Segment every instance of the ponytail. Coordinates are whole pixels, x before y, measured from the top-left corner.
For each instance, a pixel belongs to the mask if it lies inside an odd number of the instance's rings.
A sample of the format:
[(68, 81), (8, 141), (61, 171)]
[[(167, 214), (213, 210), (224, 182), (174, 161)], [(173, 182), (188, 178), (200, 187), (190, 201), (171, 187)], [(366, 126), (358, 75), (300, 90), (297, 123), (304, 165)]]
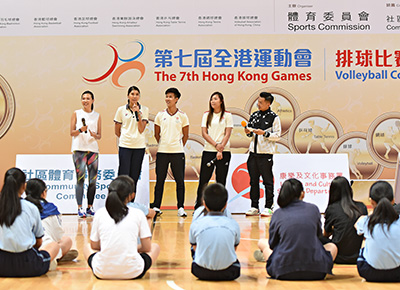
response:
[(10, 227), (14, 222), (16, 218), (20, 215), (22, 211), (20, 199), (19, 194), (21, 187), (25, 184), (26, 178), (25, 174), (21, 170), (17, 168), (11, 168), (6, 172), (3, 186), (1, 190), (0, 199), (0, 226)]
[(121, 200), (119, 196), (117, 191), (109, 191), (108, 198), (107, 196), (106, 203), (106, 207), (107, 211), (109, 214), (114, 220), (116, 224), (120, 222), (128, 213), (128, 208)]
[(26, 196), (26, 200), (27, 200), (34, 204), (39, 210), (41, 212), (43, 211), (43, 207), (41, 203), (42, 200), (44, 203), (48, 203), (45, 199), (41, 197), (42, 193), (47, 189), (45, 182), (40, 179), (35, 178), (28, 180), (27, 185), (25, 190)]
[(287, 206), (292, 202), (295, 200), (299, 199), (303, 190), (303, 186), (301, 182), (298, 180), (293, 178), (287, 180), (283, 183), (279, 193), (278, 200), (277, 199), (278, 205), (282, 208), (283, 208)]
[(384, 224), (387, 224), (388, 231), (392, 223), (399, 219), (399, 216), (395, 210), (391, 202), (393, 201), (393, 190), (391, 186), (388, 182), (384, 181), (377, 181), (371, 186), (369, 196), (372, 200), (376, 202), (377, 204), (372, 214), (370, 215), (368, 223), (368, 229), (372, 235), (373, 230), (376, 225), (380, 224), (383, 228)]
[(384, 223), (385, 224), (387, 224), (387, 229), (388, 231), (392, 223), (399, 219), (399, 215), (398, 215), (390, 201), (385, 197), (379, 201), (372, 214), (370, 215), (368, 223), (368, 229), (372, 237), (373, 230), (376, 225), (381, 224), (383, 230)]
[(135, 192), (135, 184), (132, 178), (123, 175), (119, 176), (110, 183), (108, 196), (106, 200), (106, 209), (109, 215), (114, 219), (115, 223), (118, 223), (128, 214), (129, 210), (125, 203), (125, 202), (129, 195)]

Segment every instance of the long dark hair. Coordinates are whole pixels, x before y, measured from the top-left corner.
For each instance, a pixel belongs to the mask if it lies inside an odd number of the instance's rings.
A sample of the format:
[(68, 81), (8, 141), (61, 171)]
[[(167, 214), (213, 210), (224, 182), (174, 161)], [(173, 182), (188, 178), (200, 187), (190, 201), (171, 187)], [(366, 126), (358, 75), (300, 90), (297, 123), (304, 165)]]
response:
[(302, 183), (298, 180), (294, 178), (292, 178), (287, 180), (283, 183), (279, 193), (278, 200), (277, 199), (278, 205), (282, 208), (283, 208), (287, 206), (292, 202), (299, 199), (303, 191), (303, 187)]
[(356, 218), (362, 215), (362, 213), (355, 203), (353, 199), (353, 192), (349, 182), (346, 178), (341, 176), (336, 176), (333, 180), (330, 185), (329, 194), (329, 198), (328, 205), (332, 204), (339, 201), (342, 208), (345, 214), (351, 219)]
[(371, 186), (369, 196), (371, 199), (377, 203), (377, 205), (372, 213), (369, 218), (368, 225), (368, 229), (372, 237), (372, 233), (375, 226), (379, 224), (383, 227), (386, 223), (388, 231), (392, 223), (399, 219), (399, 216), (396, 212), (391, 202), (393, 199), (393, 190), (391, 186), (388, 182), (384, 181), (377, 181)]
[(5, 175), (3, 187), (2, 186), (0, 197), (0, 225), (3, 226), (10, 227), (14, 222), (17, 217), (21, 214), (22, 210), (21, 205), (20, 198), (18, 194), (21, 187), (25, 184), (26, 178), (25, 173), (19, 169), (14, 167), (8, 170)]
[(110, 216), (114, 219), (115, 223), (119, 223), (128, 213), (129, 209), (125, 204), (125, 200), (128, 198), (131, 193), (135, 192), (135, 184), (132, 178), (123, 174), (122, 176), (119, 176), (110, 183), (108, 196), (106, 200), (106, 209)]
[[(92, 92), (88, 90), (87, 90), (83, 92), (81, 96), (81, 100), (83, 96), (83, 95), (88, 94), (91, 96), (92, 100), (94, 100), (94, 96), (93, 92)], [(92, 102), (91, 108), (92, 112), (94, 108), (94, 105)]]
[(219, 98), (221, 102), (221, 112), (220, 121), (221, 121), (224, 115), (225, 111), (224, 97), (223, 97), (222, 93), (218, 92), (214, 92), (210, 97), (209, 102), (209, 111), (208, 113), (206, 126), (208, 129), (210, 125), (213, 117), (214, 110), (211, 105), (211, 101), (214, 95), (217, 95)]
[(27, 184), (25, 191), (26, 195), (26, 200), (30, 201), (31, 202), (35, 205), (36, 205), (40, 212), (44, 211), (43, 210), (43, 206), (41, 205), (41, 201), (48, 202), (43, 198), (41, 197), (42, 193), (46, 190), (47, 186), (43, 180), (37, 178), (33, 178), (28, 181)]

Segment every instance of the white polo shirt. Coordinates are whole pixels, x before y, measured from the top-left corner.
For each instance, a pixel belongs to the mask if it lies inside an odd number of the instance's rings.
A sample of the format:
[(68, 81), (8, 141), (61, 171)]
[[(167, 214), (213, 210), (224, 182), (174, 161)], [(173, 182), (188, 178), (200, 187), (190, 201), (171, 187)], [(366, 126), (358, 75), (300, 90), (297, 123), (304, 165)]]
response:
[(183, 128), (189, 125), (189, 120), (186, 114), (178, 109), (176, 113), (172, 115), (168, 114), (167, 108), (157, 114), (155, 119), (154, 124), (160, 126), (160, 140), (158, 146), (158, 153), (184, 153), (182, 138), (183, 137), (182, 128)]
[[(217, 143), (221, 143), (225, 135), (225, 128), (233, 128), (233, 122), (232, 115), (229, 111), (225, 111), (224, 115), (220, 121), (221, 116), (221, 112), (219, 113), (213, 113), (213, 117), (210, 125), (208, 129), (208, 135)], [(204, 148), (204, 151), (208, 151), (215, 152), (217, 151), (215, 147), (211, 144), (206, 141)], [(202, 127), (207, 128), (207, 123), (208, 111), (203, 114), (202, 123)], [(230, 151), (230, 144), (229, 139), (225, 146), (224, 151)]]
[[(119, 147), (135, 149), (144, 148), (146, 147), (146, 143), (145, 132), (139, 133), (138, 127), (138, 123), (136, 119), (134, 112), (133, 114), (125, 105), (118, 108), (114, 120), (114, 122), (121, 124), (121, 134), (119, 140)], [(148, 120), (149, 110), (146, 106), (140, 105), (140, 109), (139, 112), (142, 116), (142, 120)]]

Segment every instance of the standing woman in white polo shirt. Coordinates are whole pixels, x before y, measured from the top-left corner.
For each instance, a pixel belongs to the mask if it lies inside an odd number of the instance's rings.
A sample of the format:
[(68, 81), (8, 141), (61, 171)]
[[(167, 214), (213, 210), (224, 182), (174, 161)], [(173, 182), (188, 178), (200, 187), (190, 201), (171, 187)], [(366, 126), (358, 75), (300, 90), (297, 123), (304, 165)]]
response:
[(158, 143), (158, 147), (156, 163), (156, 183), (154, 193), (154, 202), (150, 205), (158, 214), (162, 214), (160, 210), (162, 199), (165, 181), (167, 174), (169, 164), (171, 164), (171, 168), (176, 184), (177, 203), (178, 211), (178, 216), (183, 217), (188, 216), (184, 210), (185, 186), (184, 182), (185, 164), (185, 156), (183, 148), (188, 140), (189, 130), (189, 121), (187, 115), (178, 109), (176, 105), (181, 95), (177, 88), (168, 88), (165, 93), (165, 101), (168, 108), (162, 111), (157, 114), (154, 123), (155, 137)]
[[(94, 94), (90, 91), (84, 91), (81, 97), (82, 109), (75, 111), (71, 117), (70, 134), (72, 137), (72, 145), (73, 159), (77, 178), (76, 191), (76, 196), (78, 207), (78, 216), (84, 218), (87, 216), (93, 216), (94, 214), (93, 204), (95, 195), (98, 170), (98, 163), (99, 147), (97, 142), (101, 137), (101, 119), (100, 114), (94, 111)], [(89, 180), (89, 184), (87, 192), (88, 205), (86, 211), (82, 208), (82, 204), (84, 188), (85, 174), (86, 166), (88, 172)]]
[(115, 125), (115, 133), (118, 138), (119, 136), (119, 164), (118, 175), (129, 175), (134, 181), (136, 187), (141, 171), (143, 158), (145, 153), (146, 143), (144, 131), (148, 122), (149, 109), (141, 104), (139, 104), (140, 94), (139, 88), (135, 86), (131, 86), (128, 90), (127, 96), (128, 98), (127, 104), (118, 108), (114, 119)]
[(214, 92), (211, 96), (209, 102), (209, 110), (203, 114), (202, 123), (202, 136), (206, 141), (202, 155), (201, 164), (199, 183), (197, 191), (197, 197), (195, 206), (195, 210), (202, 205), (202, 192), (209, 181), (215, 168), (216, 168), (216, 182), (224, 185), (225, 186), (231, 157), (229, 141), (233, 127), (232, 114), (225, 110), (224, 96), (219, 92)]

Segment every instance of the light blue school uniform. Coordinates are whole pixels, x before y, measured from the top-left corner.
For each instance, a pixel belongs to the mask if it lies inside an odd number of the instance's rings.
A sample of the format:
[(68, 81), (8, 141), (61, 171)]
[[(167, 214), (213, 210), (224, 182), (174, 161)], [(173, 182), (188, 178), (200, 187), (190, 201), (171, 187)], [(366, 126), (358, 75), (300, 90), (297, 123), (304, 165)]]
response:
[(2, 225), (0, 228), (0, 249), (4, 251), (16, 253), (20, 253), (32, 248), (36, 243), (36, 239), (44, 236), (44, 233), (38, 208), (30, 202), (20, 198), (22, 212), (16, 218), (13, 224), (9, 227)]
[[(205, 207), (204, 205), (199, 207), (194, 211), (192, 218), (192, 222), (198, 218), (204, 216)], [(229, 218), (232, 218), (232, 216), (230, 212), (225, 207), (225, 210), (223, 212), (224, 215)]]
[(233, 219), (226, 216), (221, 212), (209, 212), (207, 215), (192, 222), (190, 229), (189, 237), (191, 245), (196, 245), (196, 249), (194, 258), (194, 262), (201, 267), (211, 270), (222, 270), (227, 268), (233, 264), (237, 259), (235, 248), (240, 242), (240, 229), (238, 223)]
[(126, 205), (130, 207), (136, 208), (142, 211), (145, 215), (146, 217), (149, 213), (149, 207), (139, 203), (134, 202), (130, 202)]
[(365, 245), (363, 253), (364, 258), (369, 265), (376, 269), (382, 270), (393, 269), (400, 266), (400, 218), (391, 224), (389, 231), (386, 224), (383, 225), (379, 224), (374, 226), (372, 236), (368, 228), (369, 216), (362, 216), (357, 223), (357, 232), (359, 235), (363, 234), (365, 239)]

